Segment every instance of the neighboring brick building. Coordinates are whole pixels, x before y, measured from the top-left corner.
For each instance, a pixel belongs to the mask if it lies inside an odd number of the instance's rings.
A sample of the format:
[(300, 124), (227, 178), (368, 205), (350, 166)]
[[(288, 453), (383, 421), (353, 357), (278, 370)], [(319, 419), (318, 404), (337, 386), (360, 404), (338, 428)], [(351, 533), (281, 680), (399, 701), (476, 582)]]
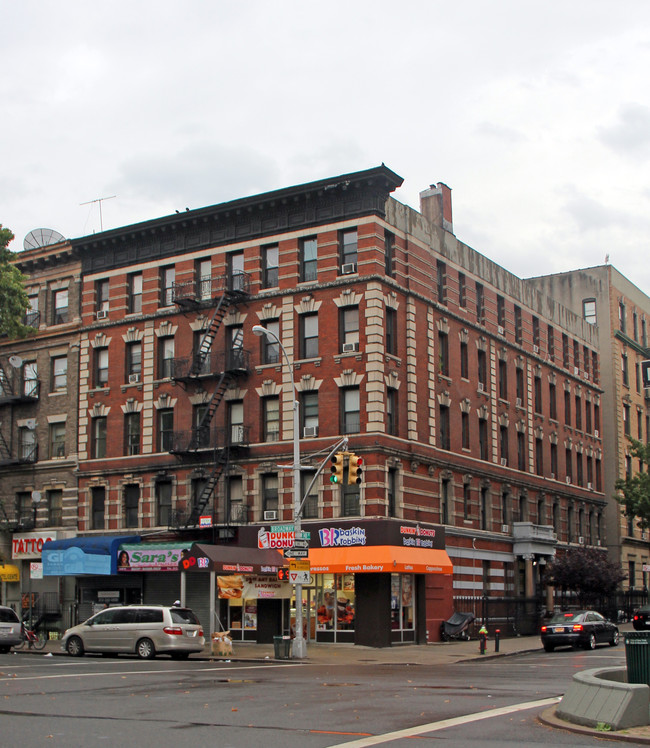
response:
[[(316, 467), (343, 435), (365, 463), (363, 485), (334, 486), (321, 474), (305, 503), (303, 529), (313, 528), (312, 549), (322, 567), (304, 591), (310, 638), (365, 643), (436, 639), (440, 621), (451, 615), (454, 595), (533, 595), (541, 592), (540, 569), (557, 548), (604, 543), (598, 340), (596, 328), (456, 239), (453, 233), (450, 190), (442, 183), (422, 193), (420, 213), (389, 197), (402, 180), (385, 166), (174, 215), (72, 241), (82, 272), (79, 368), (79, 532), (82, 537), (135, 535), (173, 547), (197, 541), (237, 547), (275, 523), (289, 524), (292, 519), (292, 473), (277, 466), (292, 462), (293, 400), (290, 374), (277, 344), (252, 334), (253, 325), (263, 325), (279, 338), (294, 366), (294, 381), (300, 404), (302, 463)], [(205, 621), (213, 612), (206, 601), (215, 595), (207, 576), (166, 573), (78, 577), (82, 614), (110, 587), (122, 601), (174, 599), (180, 591)], [(263, 606), (222, 599), (218, 612), (226, 628), (253, 628)], [(392, 573), (358, 573), (379, 566), (380, 550), (397, 538), (414, 554)], [(326, 548), (322, 526), (337, 528), (348, 546), (368, 542), (370, 555), (347, 560)], [(340, 616), (338, 626), (324, 614), (332, 597), (357, 609)], [(387, 629), (364, 641), (358, 630), (375, 616)], [(416, 554), (428, 547), (438, 560), (428, 563)], [(312, 473), (304, 470), (302, 493), (306, 493)], [(453, 581), (445, 560), (445, 549), (453, 561)]]
[(603, 488), (607, 501), (607, 543), (612, 559), (620, 564), (627, 577), (624, 587), (639, 591), (648, 589), (648, 572), (643, 570), (650, 562), (647, 532), (641, 531), (634, 520), (623, 515), (621, 506), (615, 498), (615, 481), (640, 470), (641, 466), (630, 457), (628, 435), (646, 443), (650, 435), (650, 412), (648, 408), (648, 390), (644, 390), (641, 375), (641, 362), (649, 357), (647, 326), (650, 322), (650, 298), (610, 264), (530, 279), (530, 283), (574, 311), (598, 329), (600, 334), (602, 397), (602, 435), (604, 451), (609, 457), (605, 464)]

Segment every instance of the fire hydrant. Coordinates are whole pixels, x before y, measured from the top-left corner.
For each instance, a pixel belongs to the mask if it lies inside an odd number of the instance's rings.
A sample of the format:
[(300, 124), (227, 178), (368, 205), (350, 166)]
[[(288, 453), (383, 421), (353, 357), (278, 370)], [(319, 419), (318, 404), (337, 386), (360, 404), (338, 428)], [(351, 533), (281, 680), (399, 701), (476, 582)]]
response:
[(482, 656), (486, 653), (488, 631), (485, 625), (483, 624), (479, 631), (479, 651)]

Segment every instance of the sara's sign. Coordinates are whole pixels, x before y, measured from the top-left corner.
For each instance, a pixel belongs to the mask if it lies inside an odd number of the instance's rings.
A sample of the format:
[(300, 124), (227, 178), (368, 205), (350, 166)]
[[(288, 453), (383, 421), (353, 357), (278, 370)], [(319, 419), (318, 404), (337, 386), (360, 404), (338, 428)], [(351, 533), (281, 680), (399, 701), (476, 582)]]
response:
[(119, 572), (164, 571), (177, 571), (182, 552), (186, 548), (148, 549), (144, 547), (141, 549), (128, 551), (123, 549), (118, 551), (117, 568)]

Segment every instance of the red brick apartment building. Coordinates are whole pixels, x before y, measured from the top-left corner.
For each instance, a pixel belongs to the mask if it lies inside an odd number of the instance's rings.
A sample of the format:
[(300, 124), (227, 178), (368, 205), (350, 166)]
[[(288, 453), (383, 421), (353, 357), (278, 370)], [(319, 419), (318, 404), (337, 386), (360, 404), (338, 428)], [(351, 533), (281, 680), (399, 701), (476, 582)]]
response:
[[(450, 189), (441, 183), (422, 192), (420, 213), (389, 196), (403, 180), (383, 166), (129, 226), (71, 241), (82, 264), (81, 327), (79, 346), (78, 525), (80, 550), (87, 538), (138, 536), (142, 543), (123, 543), (129, 552), (191, 548), (196, 573), (147, 571), (144, 565), (77, 578), (81, 609), (103, 599), (101, 590), (114, 589), (120, 601), (169, 601), (180, 594), (214, 627), (213, 613), (241, 639), (267, 639), (290, 622), (290, 589), (278, 588), (247, 576), (240, 598), (228, 600), (215, 590), (215, 573), (225, 573), (219, 549), (239, 549), (242, 567), (279, 526), (291, 525), (293, 517), (292, 472), (281, 467), (292, 461), (294, 386), (300, 406), (300, 447), (303, 469), (301, 495), (305, 497), (316, 468), (342, 436), (348, 436), (348, 450), (364, 459), (362, 485), (332, 485), (327, 466), (304, 501), (303, 530), (308, 531), (313, 583), (302, 588), (307, 637), (317, 641), (352, 641), (379, 646), (437, 639), (440, 622), (451, 615), (454, 595), (532, 596), (541, 592), (540, 570), (558, 547), (604, 544), (599, 370), (597, 329), (458, 240), (453, 233)], [(270, 336), (255, 337), (253, 325), (267, 327)], [(293, 368), (293, 375), (273, 335), (278, 337)]]

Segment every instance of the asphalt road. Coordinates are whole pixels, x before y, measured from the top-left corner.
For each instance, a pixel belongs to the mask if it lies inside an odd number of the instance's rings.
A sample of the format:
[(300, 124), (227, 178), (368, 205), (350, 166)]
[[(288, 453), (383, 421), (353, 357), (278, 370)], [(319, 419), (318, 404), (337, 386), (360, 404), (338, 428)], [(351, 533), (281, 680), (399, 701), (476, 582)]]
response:
[(574, 672), (592, 667), (624, 665), (624, 647), (602, 647), (593, 652), (575, 651), (540, 652), (433, 667), (416, 665), (316, 665), (290, 661), (246, 662), (172, 661), (164, 658), (148, 661), (126, 658), (85, 657), (81, 659), (36, 655), (0, 655), (0, 721), (3, 745), (85, 747), (106, 744), (158, 748), (194, 746), (289, 748), (316, 748), (339, 745), (349, 748), (378, 745), (413, 748), (413, 738), (429, 743), (444, 741), (445, 747), (518, 748), (529, 746), (600, 746), (607, 736), (592, 738), (540, 726), (535, 717), (565, 691)]

